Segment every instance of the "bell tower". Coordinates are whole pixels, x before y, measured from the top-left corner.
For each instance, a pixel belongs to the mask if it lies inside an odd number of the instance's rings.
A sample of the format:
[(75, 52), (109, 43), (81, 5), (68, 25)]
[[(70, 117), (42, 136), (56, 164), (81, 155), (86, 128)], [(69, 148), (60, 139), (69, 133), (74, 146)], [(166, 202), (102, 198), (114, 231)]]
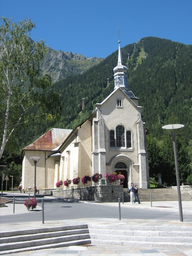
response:
[(120, 88), (128, 90), (127, 79), (127, 72), (128, 68), (122, 64), (122, 57), (120, 45), (120, 41), (118, 41), (118, 59), (117, 66), (113, 69), (114, 75), (114, 90), (118, 88)]

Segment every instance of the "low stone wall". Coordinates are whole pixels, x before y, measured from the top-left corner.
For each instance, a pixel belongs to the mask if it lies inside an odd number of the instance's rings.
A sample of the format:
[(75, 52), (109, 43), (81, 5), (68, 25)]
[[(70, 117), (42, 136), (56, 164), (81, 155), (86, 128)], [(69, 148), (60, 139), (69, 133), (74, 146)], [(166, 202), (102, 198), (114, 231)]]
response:
[(82, 200), (87, 201), (109, 202), (117, 202), (119, 197), (121, 200), (124, 193), (123, 190), (123, 186), (117, 185), (97, 185), (99, 186), (94, 186), (79, 188), (59, 189), (57, 189), (53, 191), (53, 196), (57, 197), (61, 197), (65, 198)]
[(0, 197), (0, 207), (6, 207), (6, 203), (13, 201), (11, 200), (6, 198)]
[(39, 194), (44, 195), (53, 195), (53, 193), (54, 189), (39, 189)]
[[(192, 186), (188, 185), (181, 185), (180, 188), (181, 194), (183, 197), (187, 195), (189, 195), (191, 198), (192, 200)], [(176, 192), (177, 190), (177, 186), (172, 186), (172, 190), (173, 188)]]

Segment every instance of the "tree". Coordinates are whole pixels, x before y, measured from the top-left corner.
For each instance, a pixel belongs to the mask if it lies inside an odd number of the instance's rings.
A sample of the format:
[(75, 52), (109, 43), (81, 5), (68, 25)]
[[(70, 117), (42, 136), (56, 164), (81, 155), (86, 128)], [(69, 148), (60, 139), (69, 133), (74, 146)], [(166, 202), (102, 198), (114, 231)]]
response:
[(17, 24), (6, 18), (2, 18), (2, 23), (0, 26), (0, 96), (1, 94), (0, 103), (0, 136), (1, 140), (0, 155), (1, 160), (5, 147), (15, 131), (19, 126), (24, 124), (39, 117), (51, 115), (54, 117), (59, 115), (61, 111), (60, 96), (52, 91), (52, 84), (51, 79), (48, 75), (40, 76), (40, 64), (46, 51), (46, 48), (43, 41), (37, 42), (33, 42), (29, 36), (31, 31), (36, 25), (30, 21), (26, 19)]
[[(161, 145), (161, 153), (162, 165), (161, 163), (162, 171), (162, 176), (165, 182), (169, 183), (170, 184), (176, 184), (175, 160), (174, 157), (173, 142), (171, 137), (170, 134), (166, 134), (163, 138), (163, 141)], [(177, 132), (176, 141), (177, 152), (178, 166), (180, 177), (181, 182), (185, 182), (191, 170), (190, 163), (190, 159), (188, 153), (187, 146), (184, 140), (184, 136), (182, 135), (182, 131), (181, 129), (180, 134), (178, 130)]]
[(171, 135), (166, 133), (163, 137), (162, 143), (160, 144), (161, 152), (162, 164), (161, 162), (162, 174), (162, 181), (170, 185), (175, 185), (176, 183), (175, 165), (173, 147), (173, 143), (171, 137), (169, 136)]
[(177, 145), (178, 157), (178, 161), (180, 177), (181, 182), (186, 182), (187, 178), (190, 174), (191, 173), (190, 158), (187, 146), (184, 140), (183, 136), (178, 136), (177, 139)]
[(192, 185), (192, 174), (190, 174), (187, 179), (187, 184)]
[(156, 139), (151, 136), (153, 135), (150, 134), (148, 135), (147, 136), (147, 149), (148, 153), (149, 167), (149, 173), (151, 178), (156, 178), (156, 181), (159, 173), (162, 173), (162, 160), (160, 148)]

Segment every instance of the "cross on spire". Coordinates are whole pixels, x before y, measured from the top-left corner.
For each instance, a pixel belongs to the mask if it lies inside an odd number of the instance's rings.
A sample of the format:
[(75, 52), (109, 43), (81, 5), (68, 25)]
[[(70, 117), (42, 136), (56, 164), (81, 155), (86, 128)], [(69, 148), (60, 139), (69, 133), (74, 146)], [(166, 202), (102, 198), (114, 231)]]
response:
[(118, 41), (120, 42), (120, 30), (118, 26), (118, 35), (117, 33), (118, 37)]

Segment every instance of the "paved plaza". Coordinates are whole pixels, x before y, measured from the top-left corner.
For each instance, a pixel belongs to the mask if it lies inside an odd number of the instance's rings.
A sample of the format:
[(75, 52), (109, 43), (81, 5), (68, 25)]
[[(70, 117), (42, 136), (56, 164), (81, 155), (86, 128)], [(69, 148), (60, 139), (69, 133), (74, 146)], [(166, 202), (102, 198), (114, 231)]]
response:
[[(178, 202), (163, 201), (163, 202), (158, 201), (151, 204), (150, 202), (141, 202), (141, 204), (132, 204), (128, 202), (121, 204), (121, 210), (122, 214), (120, 219), (118, 203), (105, 203), (83, 202), (79, 203), (79, 213), (76, 209), (76, 205), (62, 205), (65, 212), (70, 211), (74, 208), (76, 212), (76, 217), (67, 218), (67, 214), (63, 214), (63, 219), (55, 217), (55, 220), (45, 220), (43, 224), (41, 220), (37, 221), (26, 221), (28, 217), (37, 214), (41, 214), (41, 204), (38, 204), (36, 211), (37, 212), (27, 211), (25, 206), (22, 204), (15, 204), (15, 213), (13, 213), (13, 205), (8, 202), (7, 207), (0, 207), (0, 231), (8, 231), (24, 229), (29, 229), (45, 227), (70, 225), (79, 224), (97, 225), (98, 223), (103, 225), (111, 225), (111, 223), (115, 223), (123, 227), (123, 226), (128, 224), (133, 225), (138, 225), (142, 226), (147, 225), (154, 225), (171, 227), (180, 225), (182, 227), (187, 226), (187, 227), (191, 226), (192, 231), (192, 201), (182, 201), (183, 213), (183, 217), (184, 221), (180, 223), (179, 216)], [(175, 255), (180, 256), (192, 256), (192, 249), (187, 246), (176, 246), (172, 245), (155, 247), (142, 245), (142, 246), (137, 247), (133, 245), (129, 246), (121, 245), (114, 245), (109, 243), (109, 244), (94, 245), (94, 244), (79, 246), (73, 246), (22, 252), (9, 254), (9, 255), (22, 256), (38, 256), (65, 255), (78, 256), (115, 255), (121, 255), (119, 256), (132, 255), (159, 256), (164, 255), (171, 256)], [(85, 218), (79, 217), (84, 209), (91, 209), (86, 211), (91, 211), (92, 208), (94, 212), (98, 209), (97, 212), (103, 212), (104, 217), (95, 217), (95, 215), (88, 216), (85, 212)], [(105, 209), (115, 212), (116, 218), (112, 215), (107, 219)], [(137, 211), (137, 218), (131, 217), (131, 211), (135, 216), (135, 211)], [(53, 208), (56, 204), (50, 202), (47, 207), (51, 205)], [(130, 217), (126, 216), (126, 213), (130, 213)], [(155, 213), (156, 217), (152, 217)], [(55, 211), (57, 212), (58, 205)], [(149, 218), (146, 217), (148, 214)], [(6, 254), (1, 254), (2, 255), (8, 255)]]

